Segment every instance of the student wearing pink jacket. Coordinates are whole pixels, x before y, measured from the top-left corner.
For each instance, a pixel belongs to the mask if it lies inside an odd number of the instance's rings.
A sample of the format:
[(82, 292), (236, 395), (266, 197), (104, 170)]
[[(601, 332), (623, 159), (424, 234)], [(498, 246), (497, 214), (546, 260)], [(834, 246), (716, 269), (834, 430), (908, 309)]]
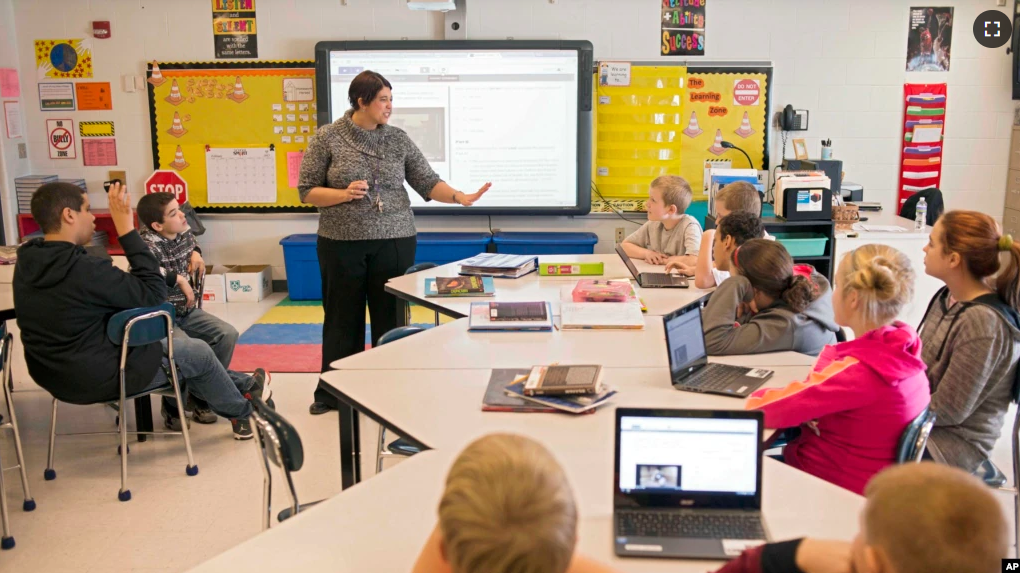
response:
[(801, 427), (801, 435), (785, 446), (785, 463), (859, 494), (873, 475), (895, 462), (895, 450), (902, 432), (929, 404), (930, 396), (925, 364), (921, 359), (921, 341), (913, 328), (895, 319), (903, 305), (911, 300), (914, 273), (906, 256), (890, 247), (871, 244), (844, 255), (836, 274), (833, 304), (836, 323), (860, 333), (856, 339), (824, 348), (806, 380), (794, 382), (783, 388), (758, 390), (748, 401), (747, 408), (764, 410), (766, 427), (775, 428)]

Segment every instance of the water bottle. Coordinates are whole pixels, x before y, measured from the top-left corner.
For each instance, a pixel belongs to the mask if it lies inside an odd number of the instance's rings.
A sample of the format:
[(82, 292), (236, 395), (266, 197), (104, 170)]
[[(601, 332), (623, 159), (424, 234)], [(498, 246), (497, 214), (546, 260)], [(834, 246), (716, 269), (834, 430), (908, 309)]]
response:
[(925, 229), (926, 223), (927, 205), (925, 199), (922, 197), (916, 205), (915, 224), (915, 231), (922, 231)]

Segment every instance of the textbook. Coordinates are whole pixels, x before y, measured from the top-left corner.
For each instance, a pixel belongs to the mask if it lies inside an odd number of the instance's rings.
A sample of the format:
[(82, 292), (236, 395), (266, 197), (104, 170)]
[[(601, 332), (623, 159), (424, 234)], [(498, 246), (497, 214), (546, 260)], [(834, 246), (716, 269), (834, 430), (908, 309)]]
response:
[(530, 369), (492, 369), (490, 376), (490, 380), (483, 398), (482, 411), (491, 412), (516, 412), (539, 413), (550, 413), (559, 411), (549, 406), (541, 405), (524, 399), (507, 394), (506, 388), (519, 379), (524, 381), (530, 372)]
[(471, 302), (469, 316), (469, 331), (549, 331), (553, 328), (551, 303), (542, 302), (546, 307), (544, 320), (535, 320), (531, 317), (525, 320), (507, 320), (493, 319), (491, 305), (505, 303)]
[(501, 278), (517, 278), (535, 271), (538, 264), (538, 257), (531, 255), (516, 255), (493, 253), (483, 253), (462, 261), (459, 274), (464, 275), (490, 276)]
[(455, 298), (478, 297), (492, 297), (495, 292), (494, 282), (492, 277), (469, 277), (472, 278), (477, 278), (482, 281), (483, 291), (479, 292), (457, 293), (445, 294), (438, 292), (435, 285), (437, 279), (431, 278), (424, 279), (424, 289), (426, 298), (443, 297)]
[(600, 276), (604, 274), (604, 262), (572, 263), (544, 262), (539, 264), (539, 274), (542, 276), (564, 276), (587, 275)]
[(578, 414), (592, 411), (604, 403), (617, 392), (603, 385), (599, 394), (593, 395), (559, 396), (528, 396), (523, 394), (525, 382), (517, 382), (506, 387), (506, 392), (510, 395), (567, 412)]
[(484, 292), (482, 277), (472, 276), (459, 276), (457, 277), (435, 277), (435, 287), (439, 294), (444, 295), (457, 295)]
[(640, 302), (633, 301), (624, 303), (615, 304), (580, 302), (563, 302), (560, 307), (561, 317), (560, 329), (565, 330), (592, 329), (620, 329), (639, 330), (644, 329), (645, 323)]

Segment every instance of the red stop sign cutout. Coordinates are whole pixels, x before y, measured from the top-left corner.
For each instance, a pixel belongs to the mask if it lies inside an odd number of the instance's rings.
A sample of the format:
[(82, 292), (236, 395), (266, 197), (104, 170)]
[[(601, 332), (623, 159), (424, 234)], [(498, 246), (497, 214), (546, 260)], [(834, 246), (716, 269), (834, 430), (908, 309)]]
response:
[(187, 183), (176, 171), (170, 170), (157, 170), (147, 179), (144, 185), (146, 194), (150, 194), (160, 192), (173, 192), (178, 203), (183, 203), (188, 200), (187, 189)]
[(734, 81), (734, 105), (743, 106), (753, 106), (759, 104), (761, 90), (760, 85), (760, 80), (750, 79), (742, 79)]

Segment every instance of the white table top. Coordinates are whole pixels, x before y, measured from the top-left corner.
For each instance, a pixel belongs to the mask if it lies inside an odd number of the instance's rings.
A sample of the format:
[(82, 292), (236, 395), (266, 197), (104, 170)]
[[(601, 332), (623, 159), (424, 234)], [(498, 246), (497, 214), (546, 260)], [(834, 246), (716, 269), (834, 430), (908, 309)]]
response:
[[(459, 319), (451, 323), (333, 362), (332, 367), (338, 369), (392, 370), (397, 369), (462, 369), (517, 368), (550, 363), (599, 364), (605, 367), (668, 367), (662, 316), (646, 316), (644, 330), (554, 330), (546, 332), (473, 332), (468, 330), (468, 319)], [(753, 366), (812, 365), (815, 357), (792, 352), (756, 355)], [(727, 364), (736, 358), (718, 360)]]
[[(391, 279), (386, 286), (403, 298), (438, 306), (457, 316), (467, 316), (470, 302), (487, 301), (549, 301), (554, 303), (554, 314), (558, 314), (558, 303), (561, 299), (563, 287), (571, 285), (581, 278), (611, 279), (616, 278), (632, 278), (619, 256), (615, 254), (593, 255), (553, 255), (539, 256), (540, 262), (603, 262), (605, 267), (603, 276), (566, 277), (558, 276), (541, 276), (536, 272), (517, 279), (495, 279), (495, 297), (425, 298), (424, 279), (439, 276), (457, 276), (460, 269), (460, 263), (451, 263), (416, 273)], [(691, 278), (691, 288), (685, 289), (663, 288), (640, 288), (634, 283), (637, 293), (647, 306), (649, 315), (664, 315), (706, 295), (711, 290), (695, 289)], [(639, 272), (664, 272), (664, 267), (650, 265), (640, 260), (634, 260)]]
[[(888, 239), (908, 239), (917, 238), (922, 236), (926, 238), (931, 231), (931, 226), (926, 226), (924, 231), (918, 231), (914, 229), (914, 221), (899, 216), (893, 211), (884, 209), (880, 211), (860, 211), (858, 215), (869, 220), (859, 223), (866, 226), (871, 225), (892, 226), (902, 228), (901, 232), (889, 231), (869, 231), (857, 230), (851, 231), (858, 234), (859, 238), (868, 240), (870, 242), (884, 242)], [(837, 233), (837, 239), (846, 238), (846, 232)]]

